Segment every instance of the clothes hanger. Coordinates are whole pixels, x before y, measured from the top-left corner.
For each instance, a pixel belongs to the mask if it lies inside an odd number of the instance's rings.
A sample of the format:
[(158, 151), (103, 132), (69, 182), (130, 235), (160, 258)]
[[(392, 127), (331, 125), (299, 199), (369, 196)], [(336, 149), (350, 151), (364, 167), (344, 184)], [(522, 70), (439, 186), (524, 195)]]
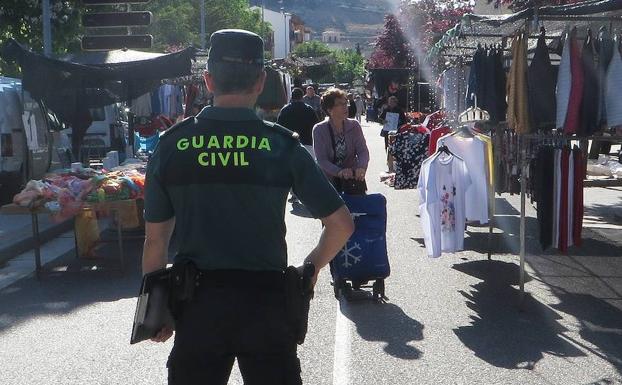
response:
[(477, 97), (475, 93), (471, 93), (471, 99), (474, 99), (475, 103), (474, 102), (474, 107), (471, 107), (460, 114), (458, 118), (459, 123), (464, 123), (482, 121), (486, 121), (490, 120), (490, 114), (486, 111), (482, 109), (477, 106)]

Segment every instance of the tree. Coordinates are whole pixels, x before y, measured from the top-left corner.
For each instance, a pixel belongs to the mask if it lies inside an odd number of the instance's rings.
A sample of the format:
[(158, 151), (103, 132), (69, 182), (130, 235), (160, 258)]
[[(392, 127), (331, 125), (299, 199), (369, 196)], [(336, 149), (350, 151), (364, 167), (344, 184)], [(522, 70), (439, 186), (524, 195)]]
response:
[(455, 26), (460, 20), (464, 14), (472, 12), (472, 4), (467, 0), (416, 0), (418, 1), (403, 2), (401, 9), (401, 19), (405, 24), (404, 28), (413, 31), (418, 40), (416, 44), (420, 47), (422, 52), (427, 52), (442, 36), (447, 31)]
[(308, 58), (325, 56), (331, 54), (331, 49), (325, 44), (316, 40), (312, 41), (305, 42), (295, 47), (293, 52), (296, 56)]
[(357, 52), (351, 49), (346, 49), (333, 52), (337, 63), (336, 64), (334, 70), (334, 77), (336, 82), (344, 82), (351, 83), (355, 80), (364, 78), (365, 72), (365, 59)]
[(385, 16), (385, 23), (383, 32), (378, 38), (376, 42), (375, 49), (368, 62), (368, 68), (372, 69), (381, 68), (406, 68), (409, 64), (409, 58), (411, 55), (411, 51), (408, 40), (405, 37), (399, 22), (395, 15), (389, 14)]
[[(190, 45), (200, 46), (200, 2), (195, 0), (152, 0), (145, 8), (154, 14), (154, 21), (147, 31), (154, 36), (154, 48), (161, 51), (168, 50), (172, 47), (186, 47)], [(205, 2), (206, 12), (206, 40), (214, 31), (225, 28), (241, 28), (257, 33), (262, 36), (267, 36), (271, 28), (269, 24), (262, 21), (260, 12), (251, 10), (247, 0), (211, 0)]]
[[(30, 47), (37, 52), (43, 52), (42, 4), (40, 0), (3, 0), (0, 9), (0, 45), (11, 38)], [(55, 53), (60, 54), (79, 50), (81, 26), (80, 17), (82, 6), (80, 2), (68, 1), (51, 1), (52, 48)], [(15, 66), (0, 60), (0, 75), (17, 77), (20, 70)]]

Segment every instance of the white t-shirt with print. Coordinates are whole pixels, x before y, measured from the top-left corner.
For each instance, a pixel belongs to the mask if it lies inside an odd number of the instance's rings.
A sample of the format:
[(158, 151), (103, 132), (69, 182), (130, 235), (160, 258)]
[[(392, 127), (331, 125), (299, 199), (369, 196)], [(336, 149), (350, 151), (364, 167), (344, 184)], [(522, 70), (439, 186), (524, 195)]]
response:
[(488, 218), (489, 214), (488, 209), (488, 188), (486, 156), (486, 145), (479, 137), (471, 137), (467, 138), (456, 135), (446, 135), (442, 139), (452, 153), (463, 159), (470, 175), (472, 182), (466, 193), (466, 218), (470, 221), (478, 221), (482, 224), (488, 223)]
[(462, 250), (464, 246), (464, 232), (466, 219), (465, 200), (466, 191), (471, 184), (471, 180), (464, 161), (455, 156), (440, 154), (427, 159), (423, 164), (419, 180), (418, 187), (421, 199), (420, 206), (420, 214), (426, 248), (429, 257), (439, 257), (442, 252), (453, 252)]

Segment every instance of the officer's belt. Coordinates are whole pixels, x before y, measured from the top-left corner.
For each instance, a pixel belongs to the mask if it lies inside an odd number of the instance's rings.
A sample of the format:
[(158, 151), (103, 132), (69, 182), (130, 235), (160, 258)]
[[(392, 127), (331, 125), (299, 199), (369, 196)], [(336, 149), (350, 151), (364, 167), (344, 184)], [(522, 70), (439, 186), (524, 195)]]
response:
[(197, 277), (197, 283), (199, 287), (226, 288), (255, 288), (279, 290), (285, 290), (284, 273), (281, 271), (255, 271), (231, 269), (224, 269), (222, 270), (200, 270)]

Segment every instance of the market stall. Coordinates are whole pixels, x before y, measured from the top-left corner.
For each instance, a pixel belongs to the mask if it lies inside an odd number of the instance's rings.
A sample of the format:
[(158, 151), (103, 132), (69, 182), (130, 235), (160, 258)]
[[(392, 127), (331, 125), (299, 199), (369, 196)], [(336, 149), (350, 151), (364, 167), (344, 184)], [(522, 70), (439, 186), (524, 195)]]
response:
[[(111, 215), (116, 225), (119, 252), (118, 257), (122, 269), (124, 265), (123, 240), (123, 229), (141, 226), (142, 203), (146, 163), (137, 163), (115, 168), (109, 171), (100, 171), (89, 169), (62, 170), (56, 173), (46, 175), (45, 179), (30, 181), (22, 191), (14, 197), (12, 204), (2, 206), (0, 213), (8, 215), (31, 215), (35, 255), (36, 274), (38, 278), (41, 272), (40, 243), (38, 215), (51, 215), (54, 220), (59, 222), (70, 219), (77, 218), (74, 224), (74, 235), (77, 257), (83, 243), (95, 245), (99, 238), (99, 234), (87, 234), (92, 228), (83, 220), (97, 219), (96, 215)], [(94, 231), (98, 232), (96, 224)], [(83, 252), (90, 253), (90, 249)]]
[[(445, 105), (451, 115), (478, 98), (481, 106), (497, 115), (493, 132), (495, 171), (498, 181), (497, 192), (521, 193), (520, 232), (520, 303), (523, 304), (525, 276), (525, 210), (527, 194), (537, 202), (541, 232), (540, 237), (543, 247), (554, 247), (565, 253), (571, 245), (579, 246), (583, 207), (582, 188), (603, 185), (622, 185), (622, 178), (599, 181), (584, 180), (590, 141), (597, 150), (601, 142), (622, 143), (622, 116), (618, 118), (618, 111), (622, 109), (622, 98), (617, 96), (618, 72), (622, 71), (622, 60), (619, 49), (619, 29), (622, 25), (622, 2), (618, 0), (601, 0), (558, 6), (533, 7), (511, 15), (465, 15), (459, 24), (446, 33), (430, 52), (429, 60), (437, 60), (448, 67), (441, 82)], [(552, 223), (544, 225), (541, 216), (546, 207), (542, 192), (537, 192), (533, 185), (541, 169), (554, 166), (545, 164), (544, 159), (553, 156), (555, 160), (554, 178), (562, 178), (554, 185), (556, 199), (552, 207), (556, 216)], [(496, 55), (499, 61), (489, 64), (491, 55)], [(507, 106), (499, 105), (500, 100), (507, 100)], [(574, 144), (580, 148), (571, 152), (570, 147)], [(496, 71), (494, 65), (499, 65), (502, 71)], [(550, 224), (554, 235), (548, 234)], [(543, 150), (554, 151), (543, 155)]]

